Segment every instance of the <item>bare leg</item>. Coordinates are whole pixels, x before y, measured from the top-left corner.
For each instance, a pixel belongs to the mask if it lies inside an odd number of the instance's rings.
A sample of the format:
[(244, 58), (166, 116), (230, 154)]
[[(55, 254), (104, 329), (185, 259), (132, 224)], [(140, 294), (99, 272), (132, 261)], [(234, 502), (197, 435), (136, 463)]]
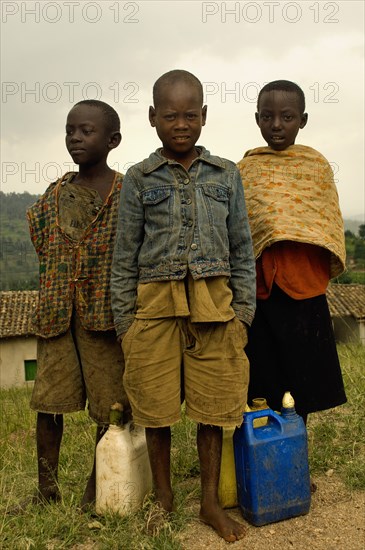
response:
[(58, 485), (58, 471), (60, 447), (63, 433), (63, 415), (57, 415), (42, 413), (38, 413), (37, 418), (36, 438), (37, 442), (38, 470), (38, 500), (48, 502), (60, 500), (60, 495)]
[(171, 512), (173, 508), (173, 496), (170, 475), (170, 462), (171, 440), (171, 431), (169, 426), (162, 428), (146, 428), (146, 438), (154, 488), (156, 501), (166, 512)]
[(60, 500), (60, 494), (58, 486), (58, 470), (60, 446), (63, 433), (63, 416), (44, 413), (38, 413), (37, 417), (36, 432), (37, 457), (38, 465), (38, 489), (35, 495), (27, 498), (18, 504), (8, 509), (7, 513), (11, 515), (16, 515), (24, 513), (30, 504), (44, 504), (52, 502), (56, 502)]
[(228, 542), (233, 542), (242, 538), (245, 533), (245, 529), (244, 525), (237, 522), (229, 517), (220, 505), (218, 498), (218, 487), (220, 471), (222, 442), (222, 429), (218, 427), (199, 424), (197, 434), (197, 443), (200, 462), (201, 474), (201, 486), (202, 490), (200, 516), (201, 520), (214, 528), (220, 536)]
[(90, 505), (95, 505), (96, 495), (96, 449), (97, 445), (105, 433), (108, 427), (108, 425), (104, 426), (97, 426), (95, 444), (94, 457), (92, 470), (87, 483), (81, 502), (81, 509), (86, 512)]

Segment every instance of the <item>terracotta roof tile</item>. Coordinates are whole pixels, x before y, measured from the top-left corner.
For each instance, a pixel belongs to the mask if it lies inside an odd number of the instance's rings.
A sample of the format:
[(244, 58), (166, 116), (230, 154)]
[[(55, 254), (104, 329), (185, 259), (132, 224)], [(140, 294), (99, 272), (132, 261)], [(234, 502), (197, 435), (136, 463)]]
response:
[(5, 338), (19, 336), (25, 336), (34, 335), (33, 321), (36, 307), (38, 300), (38, 291), (2, 291), (0, 294), (0, 338)]
[(352, 316), (358, 320), (365, 319), (365, 285), (355, 284), (330, 284), (327, 290), (327, 297), (331, 316), (343, 317), (348, 316)]

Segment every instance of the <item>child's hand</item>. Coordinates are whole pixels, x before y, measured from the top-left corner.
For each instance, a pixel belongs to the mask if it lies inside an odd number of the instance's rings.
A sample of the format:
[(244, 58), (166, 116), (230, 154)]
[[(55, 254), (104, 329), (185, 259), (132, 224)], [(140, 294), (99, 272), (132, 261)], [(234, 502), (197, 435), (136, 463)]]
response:
[(117, 336), (117, 341), (120, 345), (121, 344), (124, 337), (127, 331), (124, 332)]
[(247, 344), (248, 340), (248, 326), (245, 322), (240, 320), (240, 322), (243, 328), (243, 332), (244, 348)]
[(249, 326), (243, 321), (241, 321), (242, 324), (246, 332), (247, 333)]

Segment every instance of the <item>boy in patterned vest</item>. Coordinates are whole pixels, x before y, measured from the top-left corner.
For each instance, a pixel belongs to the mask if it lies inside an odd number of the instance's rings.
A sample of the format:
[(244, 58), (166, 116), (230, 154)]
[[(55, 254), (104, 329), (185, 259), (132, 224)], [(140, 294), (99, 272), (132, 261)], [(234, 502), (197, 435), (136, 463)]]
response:
[[(106, 103), (95, 100), (85, 100), (76, 104), (68, 114), (66, 126), (66, 146), (74, 162), (79, 165), (79, 172), (69, 172), (52, 184), (27, 213), (31, 237), (39, 259), (39, 304), (37, 314), (37, 373), (30, 407), (37, 411), (38, 492), (32, 501), (42, 503), (59, 500), (58, 473), (59, 454), (63, 431), (63, 414), (83, 410), (88, 401), (89, 416), (97, 423), (96, 445), (100, 439), (108, 423), (110, 406), (117, 401), (123, 404), (128, 417), (128, 402), (122, 384), (124, 362), (121, 350), (116, 340), (111, 308), (109, 284), (112, 255), (123, 175), (109, 168), (107, 161), (108, 153), (121, 143), (120, 120), (115, 110)], [(95, 501), (95, 456), (94, 464), (80, 505), (85, 508)]]

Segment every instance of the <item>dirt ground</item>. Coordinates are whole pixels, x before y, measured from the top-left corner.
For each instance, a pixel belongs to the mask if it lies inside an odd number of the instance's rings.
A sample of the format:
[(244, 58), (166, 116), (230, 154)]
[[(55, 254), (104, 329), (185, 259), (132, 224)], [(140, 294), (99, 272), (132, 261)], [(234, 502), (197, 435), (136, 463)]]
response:
[[(233, 509), (228, 511), (231, 516), (247, 524), (247, 532), (245, 538), (232, 544), (226, 542), (219, 538), (212, 529), (197, 521), (189, 525), (180, 535), (181, 544), (185, 550), (216, 550), (225, 549), (229, 546), (234, 550), (319, 550), (365, 550), (365, 492), (351, 492), (347, 490), (342, 482), (334, 476), (324, 476), (313, 479), (317, 485), (317, 490), (312, 497), (311, 508), (308, 515), (299, 517), (260, 527), (255, 527), (245, 522), (242, 518), (239, 509)], [(199, 501), (193, 504), (198, 515)]]

